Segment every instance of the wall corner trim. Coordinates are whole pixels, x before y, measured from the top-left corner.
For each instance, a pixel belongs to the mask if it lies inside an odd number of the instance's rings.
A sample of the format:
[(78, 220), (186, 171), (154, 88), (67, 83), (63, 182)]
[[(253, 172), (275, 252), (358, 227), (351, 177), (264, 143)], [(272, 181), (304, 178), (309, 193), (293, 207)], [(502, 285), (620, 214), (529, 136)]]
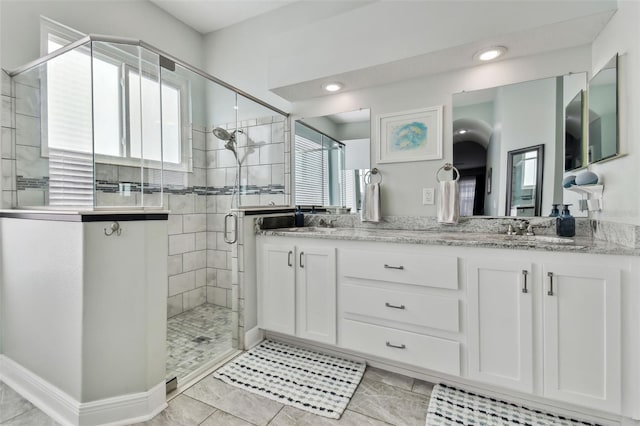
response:
[(164, 381), (152, 387), (149, 391), (125, 395), (84, 403), (80, 402), (9, 358), (5, 355), (0, 355), (0, 379), (56, 421), (64, 425), (96, 425), (100, 424), (121, 425), (137, 423), (149, 420), (167, 407)]
[(264, 339), (264, 332), (260, 328), (256, 326), (245, 333), (245, 350), (248, 350), (259, 343)]

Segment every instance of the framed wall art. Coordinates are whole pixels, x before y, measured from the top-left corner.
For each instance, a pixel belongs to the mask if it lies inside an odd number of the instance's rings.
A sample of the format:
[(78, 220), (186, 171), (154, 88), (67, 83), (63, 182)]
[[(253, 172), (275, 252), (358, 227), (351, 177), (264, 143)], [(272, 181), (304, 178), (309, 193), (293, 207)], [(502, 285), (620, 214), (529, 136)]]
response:
[(377, 119), (378, 135), (378, 163), (406, 162), (442, 159), (443, 144), (442, 129), (442, 106), (437, 106), (422, 109), (379, 115)]

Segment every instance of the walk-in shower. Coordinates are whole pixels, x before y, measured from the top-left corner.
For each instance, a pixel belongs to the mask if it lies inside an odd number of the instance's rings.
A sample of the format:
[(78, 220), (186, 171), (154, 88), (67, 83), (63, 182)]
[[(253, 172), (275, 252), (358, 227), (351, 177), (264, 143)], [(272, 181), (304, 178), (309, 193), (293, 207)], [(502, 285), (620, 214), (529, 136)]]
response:
[(77, 210), (126, 209), (169, 209), (168, 277), (167, 312), (169, 327), (167, 379), (177, 376), (180, 381), (187, 381), (199, 374), (216, 360), (242, 347), (243, 337), (238, 331), (245, 325), (240, 315), (244, 305), (239, 289), (243, 270), (236, 265), (243, 248), (229, 242), (230, 223), (225, 220), (232, 208), (286, 203), (285, 186), (289, 171), (285, 159), (286, 114), (251, 96), (141, 41), (112, 37), (86, 36), (10, 73), (15, 97), (14, 119), (16, 131), (13, 164), (16, 208)]

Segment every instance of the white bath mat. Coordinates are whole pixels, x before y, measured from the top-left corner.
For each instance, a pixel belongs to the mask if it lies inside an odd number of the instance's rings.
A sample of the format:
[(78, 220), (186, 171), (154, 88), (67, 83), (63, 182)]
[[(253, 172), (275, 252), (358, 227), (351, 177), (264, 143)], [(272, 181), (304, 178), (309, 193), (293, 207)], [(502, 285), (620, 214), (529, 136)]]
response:
[(229, 384), (285, 404), (319, 415), (336, 419), (340, 418), (362, 378), (365, 370), (365, 364), (343, 359), (278, 342), (266, 340), (228, 363), (213, 373), (213, 376)]
[(500, 426), (513, 425), (536, 426), (576, 426), (580, 425), (597, 426), (597, 424), (573, 419), (560, 415), (548, 413), (542, 411), (470, 392), (440, 384), (435, 386), (432, 392), (427, 413), (426, 426), (449, 426), (453, 425), (470, 426)]

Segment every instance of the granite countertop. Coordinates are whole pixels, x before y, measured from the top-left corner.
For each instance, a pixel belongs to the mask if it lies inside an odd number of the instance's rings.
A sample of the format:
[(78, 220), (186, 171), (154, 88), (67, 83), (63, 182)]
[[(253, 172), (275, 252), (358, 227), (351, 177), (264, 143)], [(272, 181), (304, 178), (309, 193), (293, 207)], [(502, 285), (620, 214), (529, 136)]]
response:
[(377, 229), (357, 228), (341, 228), (303, 227), (299, 228), (282, 228), (257, 231), (259, 235), (305, 238), (360, 241), (372, 241), (394, 243), (493, 248), (498, 249), (509, 249), (585, 253), (615, 255), (640, 256), (640, 249), (631, 248), (587, 237), (564, 238), (544, 235), (528, 236), (470, 232), (443, 232), (412, 230)]

